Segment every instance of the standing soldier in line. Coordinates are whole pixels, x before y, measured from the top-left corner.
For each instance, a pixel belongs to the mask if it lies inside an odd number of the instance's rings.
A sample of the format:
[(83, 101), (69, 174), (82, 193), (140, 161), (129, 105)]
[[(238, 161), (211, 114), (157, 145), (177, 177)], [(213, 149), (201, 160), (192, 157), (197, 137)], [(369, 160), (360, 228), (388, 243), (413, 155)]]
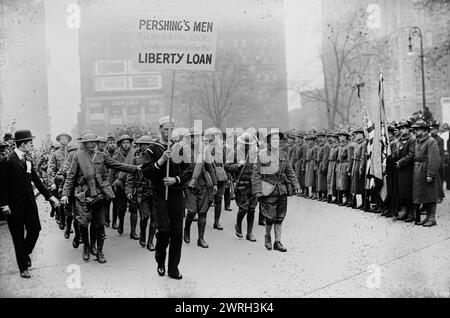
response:
[(223, 142), (221, 129), (215, 128), (210, 128), (205, 131), (204, 136), (209, 140), (209, 144), (206, 147), (206, 153), (212, 160), (206, 162), (212, 164), (214, 169), (215, 174), (217, 181), (217, 191), (214, 197), (214, 221), (213, 228), (219, 230), (224, 230), (220, 223), (220, 219), (222, 207), (222, 199), (225, 191), (225, 187), (228, 180), (228, 176), (224, 168), (225, 162), (226, 162), (227, 150)]
[(217, 191), (217, 182), (212, 164), (205, 162), (205, 156), (203, 151), (203, 147), (201, 143), (202, 131), (194, 129), (191, 129), (188, 135), (189, 143), (183, 147), (183, 154), (184, 162), (189, 163), (190, 179), (188, 185), (185, 189), (186, 203), (186, 208), (188, 211), (186, 215), (184, 231), (184, 241), (190, 244), (190, 228), (195, 216), (198, 215), (198, 235), (197, 246), (208, 249), (208, 245), (204, 239), (204, 235), (206, 226), (207, 213)]
[[(351, 207), (355, 209), (360, 209), (363, 207), (365, 200), (365, 185), (366, 151), (367, 144), (365, 139), (364, 132), (364, 128), (358, 128), (353, 131), (355, 138), (355, 144), (353, 156), (353, 162), (351, 176), (351, 192), (352, 196), (351, 198), (352, 202)], [(362, 198), (361, 205), (357, 207), (357, 195), (360, 194)]]
[[(168, 149), (169, 131), (173, 129), (174, 121), (169, 116), (159, 119), (160, 139), (149, 146), (145, 153), (144, 158), (143, 173), (145, 177), (151, 180), (153, 191), (153, 206), (155, 210), (157, 222), (157, 228), (155, 253), (155, 257), (157, 264), (157, 271), (160, 276), (165, 276), (165, 269), (166, 251), (169, 244), (168, 276), (174, 279), (183, 279), (178, 268), (181, 257), (183, 226), (183, 217), (185, 206), (183, 191), (184, 186), (190, 178), (188, 164), (183, 162), (170, 161), (169, 166), (169, 177), (166, 177), (167, 162), (172, 156), (172, 150)], [(168, 199), (166, 200), (165, 196), (166, 188), (168, 188)]]
[(323, 202), (327, 200), (327, 177), (329, 161), (330, 146), (326, 139), (326, 131), (322, 131), (317, 134), (319, 144), (316, 156), (317, 174), (317, 182), (318, 200)]
[[(50, 158), (48, 165), (48, 173), (50, 180), (51, 184), (50, 189), (57, 198), (61, 198), (60, 193), (62, 190), (63, 184), (59, 183), (55, 180), (55, 176), (63, 164), (67, 157), (67, 145), (71, 142), (72, 138), (69, 134), (65, 133), (61, 133), (56, 137), (56, 141), (60, 143), (60, 148), (54, 151)], [(62, 231), (65, 227), (65, 214), (62, 206), (59, 206), (57, 211), (57, 215), (59, 215), (59, 226)]]
[(286, 152), (287, 150), (288, 160), (290, 161), (291, 165), (292, 168), (294, 164), (296, 159), (296, 147), (295, 138), (293, 134), (294, 133), (286, 133), (287, 145)]
[[(113, 208), (113, 223), (112, 227), (113, 229), (117, 229), (117, 208), (115, 204), (113, 199), (112, 201), (108, 201), (108, 205), (107, 210), (105, 227), (109, 227), (111, 223), (110, 213), (111, 207), (112, 204)], [(108, 136), (106, 140), (107, 140), (107, 144), (105, 150), (106, 155), (112, 159), (116, 151), (116, 145), (114, 136)], [(109, 176), (110, 170), (111, 169), (107, 169), (107, 172)]]
[[(410, 123), (405, 120), (401, 120), (397, 126), (397, 128), (401, 131), (401, 135), (396, 153), (395, 164), (397, 175), (397, 189), (400, 205), (405, 207), (405, 214), (397, 218), (397, 220), (403, 220), (406, 222), (413, 222), (415, 219), (414, 214), (414, 207), (412, 198), (412, 194), (414, 167), (414, 161), (416, 138), (410, 133)], [(394, 216), (392, 213), (385, 216), (389, 217)]]
[[(299, 191), (300, 188), (295, 173), (290, 164), (289, 159), (286, 153), (279, 149), (279, 142), (283, 135), (282, 133), (272, 131), (266, 137), (267, 147), (258, 153), (257, 161), (254, 167), (252, 177), (252, 190), (255, 196), (260, 198), (260, 204), (262, 212), (266, 220), (266, 225), (265, 246), (268, 250), (272, 250), (271, 235), (272, 224), (274, 226), (275, 240), (273, 248), (281, 252), (285, 252), (288, 250), (281, 244), (281, 239), (282, 223), (285, 218), (287, 210), (287, 196), (291, 196)], [(272, 193), (263, 193), (262, 181), (269, 183), (273, 188)], [(289, 193), (289, 189), (292, 189), (293, 193)]]
[[(341, 206), (347, 206), (351, 202), (350, 197), (350, 180), (352, 164), (353, 154), (353, 148), (349, 142), (350, 134), (346, 131), (343, 130), (339, 132), (340, 145), (338, 153), (337, 166), (337, 181), (336, 185), (338, 192), (338, 204)], [(345, 202), (343, 198), (345, 196), (346, 200)]]
[[(232, 179), (231, 181), (231, 176), (228, 172), (227, 175), (227, 179), (224, 192), (224, 207), (225, 211), (232, 211), (231, 206), (230, 208), (231, 202), (231, 185)], [(226, 163), (226, 159), (228, 155), (234, 148), (234, 143), (230, 144), (228, 142), (226, 132), (223, 132), (222, 139), (224, 141), (225, 157), (224, 164)]]
[[(328, 133), (327, 136), (330, 147), (328, 163), (327, 180), (327, 203), (337, 203), (336, 174), (337, 161), (339, 146), (339, 136), (335, 133)], [(333, 202), (333, 197), (336, 197), (336, 198)]]
[(427, 215), (425, 219), (417, 224), (427, 227), (435, 226), (437, 223), (435, 217), (437, 205), (437, 201), (442, 197), (442, 189), (439, 172), (441, 158), (436, 140), (429, 136), (429, 125), (424, 121), (419, 119), (412, 127), (415, 133), (417, 141), (415, 147), (413, 185), (413, 203), (416, 205), (417, 221), (420, 217), (418, 205), (423, 204)]
[(104, 152), (100, 152), (96, 150), (98, 139), (93, 133), (85, 133), (82, 137), (80, 142), (83, 144), (83, 149), (77, 152), (69, 169), (63, 190), (61, 203), (65, 205), (69, 203), (68, 197), (74, 193), (77, 212), (77, 219), (81, 227), (80, 231), (83, 237), (83, 260), (88, 261), (90, 257), (90, 249), (88, 233), (88, 227), (92, 220), (96, 228), (95, 232), (96, 234), (97, 248), (96, 255), (98, 263), (107, 263), (103, 252), (106, 209), (108, 200), (111, 200), (114, 196), (111, 185), (107, 181), (107, 168), (123, 171), (130, 173), (135, 173), (141, 168), (134, 166), (119, 162), (108, 157)]
[[(140, 218), (140, 236), (139, 243), (142, 248), (146, 247), (149, 251), (154, 251), (155, 249), (153, 241), (156, 231), (156, 215), (153, 206), (151, 183), (149, 179), (145, 178), (140, 174), (128, 174), (126, 181), (126, 194), (131, 203), (136, 205), (135, 209), (139, 210)], [(144, 156), (145, 152), (153, 142), (153, 139), (149, 136), (142, 136), (134, 143), (139, 146), (139, 155), (133, 158), (131, 164), (137, 166), (144, 164)], [(150, 219), (148, 241), (146, 241), (146, 234), (147, 224)]]
[(235, 151), (229, 153), (225, 167), (226, 171), (233, 174), (234, 180), (236, 180), (236, 203), (239, 208), (235, 228), (236, 234), (239, 238), (243, 238), (242, 229), (242, 223), (243, 219), (247, 214), (247, 232), (246, 239), (252, 242), (256, 242), (256, 239), (252, 233), (256, 207), (259, 199), (252, 193), (252, 186), (251, 181), (253, 170), (253, 166), (256, 160), (257, 151), (256, 146), (257, 141), (255, 136), (247, 132), (245, 132), (237, 138), (237, 147)]
[[(109, 181), (113, 186), (115, 197), (114, 203), (117, 207), (119, 222), (118, 233), (122, 235), (124, 230), (124, 220), (127, 209), (128, 201), (125, 191), (125, 185), (127, 176), (126, 172), (121, 172), (113, 170), (110, 170), (109, 175)], [(134, 156), (135, 150), (130, 146), (134, 139), (125, 134), (120, 137), (117, 141), (117, 145), (118, 149), (112, 159), (122, 163), (130, 164)], [(137, 212), (133, 207), (130, 211), (130, 238), (137, 240), (140, 238), (135, 232), (137, 224)]]
[(301, 195), (302, 197), (305, 193), (305, 174), (303, 168), (304, 160), (306, 155), (307, 147), (306, 143), (304, 141), (304, 134), (300, 132), (299, 131), (296, 135), (297, 139), (295, 140), (297, 141), (296, 156), (295, 164), (293, 167), (296, 173), (300, 188), (301, 188)]
[[(440, 125), (439, 121), (434, 121), (431, 125), (431, 137), (432, 137), (436, 140), (439, 150), (440, 157), (441, 159), (441, 163), (439, 169), (440, 178), (442, 186), (443, 188), (444, 174), (444, 161), (445, 157), (444, 144), (444, 140), (438, 135), (439, 131)], [(442, 202), (442, 197), (438, 202), (438, 203)]]
[(308, 145), (308, 149), (307, 150), (305, 160), (305, 185), (307, 189), (309, 196), (305, 197), (309, 199), (316, 199), (317, 197), (316, 189), (317, 183), (316, 185), (317, 179), (316, 172), (317, 172), (315, 159), (318, 147), (315, 141), (317, 136), (310, 134), (305, 139)]

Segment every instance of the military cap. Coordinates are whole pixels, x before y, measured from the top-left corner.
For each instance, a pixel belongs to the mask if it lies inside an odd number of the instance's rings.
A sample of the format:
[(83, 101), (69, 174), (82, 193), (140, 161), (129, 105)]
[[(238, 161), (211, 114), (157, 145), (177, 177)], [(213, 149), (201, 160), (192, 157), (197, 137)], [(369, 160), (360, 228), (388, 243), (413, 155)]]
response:
[(111, 141), (115, 141), (115, 137), (110, 135), (111, 136), (109, 136), (106, 138), (107, 142)]
[(344, 130), (342, 130), (338, 132), (338, 136), (343, 136), (350, 137), (351, 135), (348, 131)]
[(160, 118), (158, 122), (159, 126), (163, 126), (163, 125), (171, 122), (174, 126), (175, 122), (175, 121), (173, 117), (171, 119), (170, 116), (166, 116), (161, 118)]
[(153, 143), (153, 138), (149, 136), (145, 135), (146, 136), (142, 136), (135, 141), (135, 144), (148, 144)]
[(102, 136), (98, 136), (97, 138), (99, 142), (103, 142), (106, 143), (107, 141), (107, 139), (106, 138)]
[(252, 145), (256, 143), (257, 141), (257, 137), (247, 132), (243, 132), (237, 139), (237, 142), (243, 144), (248, 145)]
[[(275, 130), (270, 130), (263, 139), (267, 140), (273, 135), (278, 134), (280, 140), (284, 139), (286, 135), (282, 132)], [(287, 138), (293, 138), (294, 136), (295, 135), (291, 135)]]
[(97, 136), (95, 134), (91, 133), (87, 133), (83, 135), (80, 140), (80, 143), (93, 142), (98, 142)]
[(427, 131), (430, 127), (424, 120), (420, 119), (416, 121), (414, 125), (411, 126), (411, 128), (416, 129), (427, 129)]
[(87, 130), (83, 131), (77, 139), (79, 141), (81, 141), (82, 137), (86, 134), (92, 134), (94, 133), (90, 130)]
[(353, 129), (352, 133), (363, 133), (364, 135), (364, 131), (365, 132), (363, 127), (358, 127), (354, 129)]
[(56, 136), (56, 141), (58, 141), (59, 142), (61, 137), (65, 136), (68, 137), (69, 143), (72, 139), (72, 137), (67, 133), (63, 132)]
[(404, 127), (411, 127), (411, 125), (409, 121), (407, 120), (401, 120), (397, 125), (397, 127), (398, 129)]
[(310, 134), (308, 135), (303, 139), (307, 140), (311, 140), (316, 139), (316, 136), (314, 134)]
[(119, 144), (123, 141), (125, 140), (129, 140), (130, 142), (130, 143), (134, 141), (135, 140), (128, 135), (129, 134), (125, 134), (121, 136), (120, 137), (116, 142), (118, 144)]
[(316, 136), (326, 136), (326, 132), (324, 130), (320, 130), (322, 131), (317, 132)]
[(440, 128), (440, 122), (438, 121), (433, 121), (430, 126), (432, 128)]

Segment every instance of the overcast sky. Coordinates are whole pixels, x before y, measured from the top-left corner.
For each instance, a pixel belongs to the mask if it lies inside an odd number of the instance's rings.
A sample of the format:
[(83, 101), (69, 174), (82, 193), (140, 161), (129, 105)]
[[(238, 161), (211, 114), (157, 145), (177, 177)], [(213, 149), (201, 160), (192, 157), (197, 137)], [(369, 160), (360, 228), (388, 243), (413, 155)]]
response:
[[(52, 135), (54, 136), (63, 131), (71, 132), (72, 128), (76, 125), (80, 102), (79, 64), (78, 53), (78, 36), (76, 30), (68, 28), (66, 22), (68, 16), (67, 7), (75, 1), (71, 0), (45, 0), (46, 8), (46, 38), (51, 62), (48, 71), (49, 105), (51, 117)], [(310, 86), (304, 88), (309, 89), (321, 85), (319, 50), (320, 43), (321, 7), (321, 0), (285, 0), (286, 18), (285, 22), (286, 34), (286, 46), (288, 81), (304, 82), (308, 81)], [(289, 92), (289, 109), (299, 107), (300, 103), (295, 93)]]

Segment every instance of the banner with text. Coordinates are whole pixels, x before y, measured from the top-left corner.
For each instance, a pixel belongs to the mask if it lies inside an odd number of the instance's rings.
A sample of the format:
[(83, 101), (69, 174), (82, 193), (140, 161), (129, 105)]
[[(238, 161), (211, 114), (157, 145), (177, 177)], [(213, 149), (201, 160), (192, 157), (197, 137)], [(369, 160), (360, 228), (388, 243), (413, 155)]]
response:
[(134, 57), (134, 63), (139, 70), (193, 70), (214, 71), (215, 67), (217, 38), (217, 26), (216, 19), (212, 17), (196, 16), (165, 15), (146, 13), (138, 13), (135, 19), (137, 50)]

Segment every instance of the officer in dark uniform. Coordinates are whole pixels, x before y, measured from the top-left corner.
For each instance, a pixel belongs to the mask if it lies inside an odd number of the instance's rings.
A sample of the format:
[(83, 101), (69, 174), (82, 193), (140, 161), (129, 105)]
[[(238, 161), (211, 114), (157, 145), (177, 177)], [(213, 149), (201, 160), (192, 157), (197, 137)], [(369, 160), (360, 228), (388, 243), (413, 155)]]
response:
[(444, 174), (444, 159), (445, 155), (444, 146), (444, 140), (438, 135), (440, 127), (440, 125), (439, 121), (435, 121), (430, 125), (431, 127), (431, 137), (433, 137), (436, 141), (438, 145), (441, 162), (439, 169), (440, 179), (443, 188)]
[[(179, 279), (183, 279), (178, 268), (181, 257), (183, 226), (183, 217), (185, 206), (183, 191), (184, 186), (190, 177), (187, 163), (182, 162), (182, 160), (171, 160), (169, 164), (169, 177), (166, 177), (167, 162), (172, 156), (172, 150), (168, 149), (169, 135), (169, 130), (173, 130), (174, 122), (167, 117), (163, 117), (159, 121), (160, 139), (149, 146), (144, 155), (144, 163), (142, 170), (145, 177), (149, 178), (152, 184), (153, 192), (153, 205), (155, 210), (157, 222), (156, 246), (155, 257), (157, 264), (157, 271), (160, 276), (165, 276), (165, 269), (166, 251), (169, 246), (168, 274), (170, 278)], [(166, 189), (168, 189), (168, 199), (165, 198)]]

